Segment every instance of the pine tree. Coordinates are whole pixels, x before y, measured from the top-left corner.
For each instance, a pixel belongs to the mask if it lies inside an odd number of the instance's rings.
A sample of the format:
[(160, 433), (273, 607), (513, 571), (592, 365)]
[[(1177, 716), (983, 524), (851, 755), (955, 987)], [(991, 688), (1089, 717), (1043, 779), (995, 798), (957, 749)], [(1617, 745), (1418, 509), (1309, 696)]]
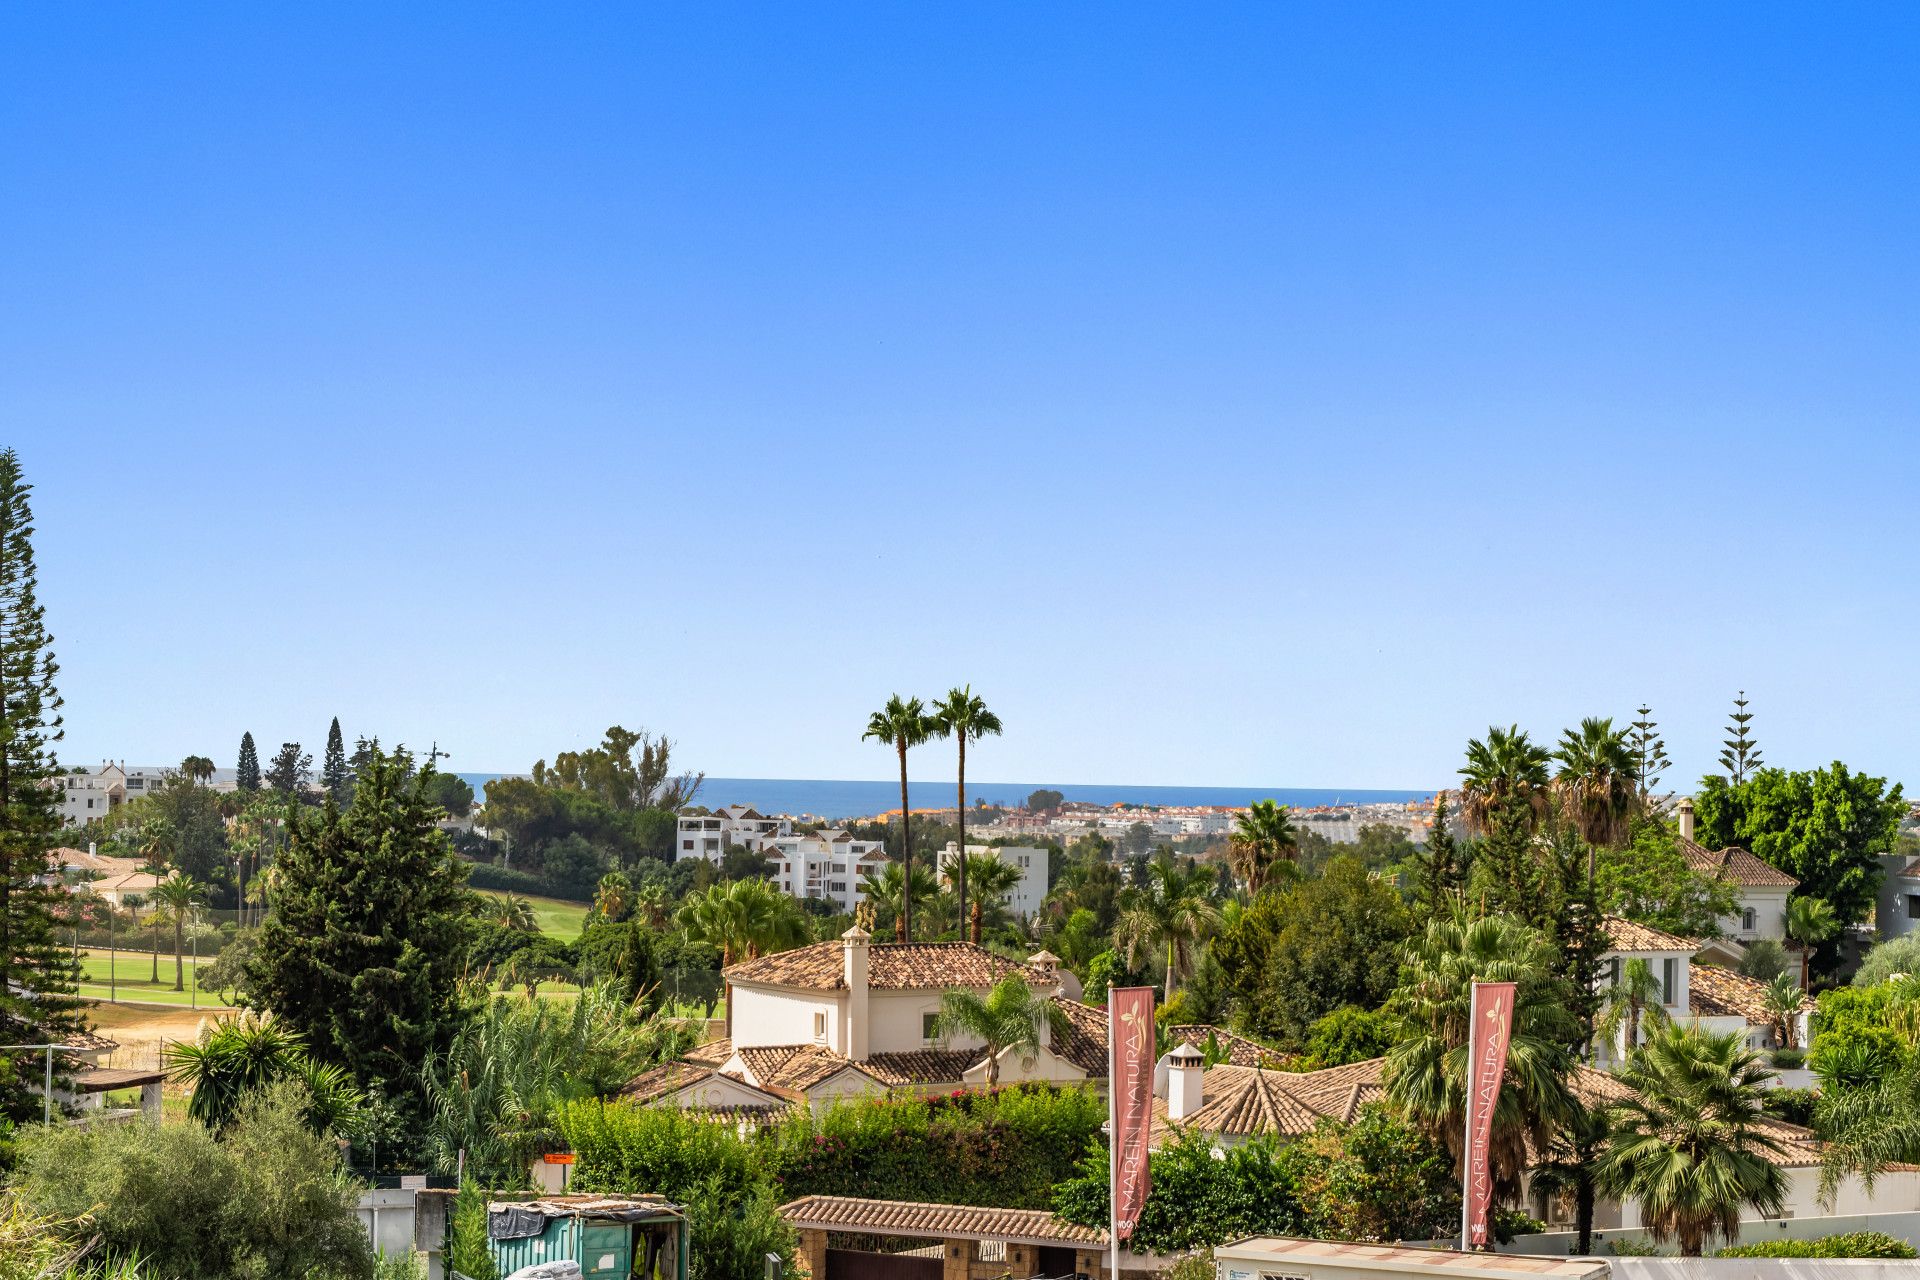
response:
[(1720, 756), (1720, 762), (1735, 786), (1743, 785), (1751, 772), (1761, 767), (1762, 759), (1756, 744), (1749, 731), (1749, 723), (1753, 717), (1747, 710), (1748, 703), (1742, 689), (1734, 702), (1736, 710), (1731, 716), (1727, 731), (1732, 736), (1724, 742), (1724, 749)]
[(1557, 904), (1549, 929), (1560, 959), (1556, 972), (1568, 985), (1567, 1009), (1579, 1021), (1581, 1040), (1569, 1047), (1579, 1052), (1587, 1048), (1592, 1040), (1594, 1021), (1601, 1004), (1599, 976), (1603, 956), (1612, 946), (1598, 897), (1594, 873), (1594, 848), (1568, 826), (1555, 830), (1552, 847), (1553, 868), (1558, 882), (1554, 887)]
[(321, 779), (322, 784), (337, 804), (346, 804), (350, 793), (351, 781), (339, 720), (335, 716), (331, 723), (324, 755)]
[(1515, 794), (1499, 802), (1492, 813), (1487, 836), (1475, 846), (1473, 890), (1488, 913), (1499, 912), (1516, 916), (1531, 925), (1542, 926), (1553, 908), (1535, 843), (1532, 811), (1525, 799)]
[(245, 795), (261, 790), (261, 770), (253, 735), (248, 731), (243, 733), (237, 763), (237, 790)]
[(283, 796), (300, 794), (311, 777), (312, 753), (303, 753), (300, 742), (286, 742), (275, 754), (265, 773), (266, 785)]
[(1650, 804), (1654, 791), (1659, 785), (1661, 773), (1670, 763), (1657, 723), (1652, 718), (1650, 707), (1643, 705), (1636, 712), (1638, 719), (1631, 724), (1628, 740), (1629, 747), (1634, 763), (1635, 781), (1643, 804)]
[(1436, 795), (1433, 823), (1420, 853), (1416, 855), (1420, 872), (1416, 902), (1419, 912), (1428, 919), (1447, 918), (1459, 898), (1463, 878), (1458, 846), (1448, 827), (1446, 792)]
[[(62, 735), (56, 664), (38, 595), (29, 494), (15, 451), (0, 452), (0, 1044), (43, 1043), (84, 1029), (72, 952), (55, 937), (55, 888), (38, 882), (61, 827), (57, 792), (52, 783), (59, 771), (54, 747)], [(42, 1113), (38, 1073), (29, 1069), (30, 1058), (0, 1054), (0, 1114), (19, 1120)]]
[(358, 781), (349, 807), (315, 811), (287, 804), (287, 845), (277, 861), (279, 882), (246, 972), (250, 999), (304, 1035), (316, 1056), (347, 1069), (363, 1087), (380, 1086), (401, 1112), (406, 1132), (423, 1132), (423, 1065), (445, 1050), (474, 1007), (462, 986), (468, 904), (464, 872), (436, 824), (441, 812), (424, 793), (432, 769), (410, 780), (411, 762), (404, 752), (389, 756), (375, 752)]

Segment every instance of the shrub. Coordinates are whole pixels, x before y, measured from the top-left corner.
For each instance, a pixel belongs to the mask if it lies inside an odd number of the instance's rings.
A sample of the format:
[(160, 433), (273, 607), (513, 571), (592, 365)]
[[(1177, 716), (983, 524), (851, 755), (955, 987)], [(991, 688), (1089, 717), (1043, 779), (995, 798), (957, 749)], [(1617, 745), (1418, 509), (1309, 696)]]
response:
[(1767, 1113), (1790, 1123), (1805, 1126), (1811, 1125), (1819, 1097), (1818, 1090), (1781, 1087), (1767, 1091), (1763, 1098), (1763, 1105)]
[(1798, 1048), (1779, 1048), (1771, 1051), (1768, 1056), (1772, 1066), (1785, 1070), (1802, 1068), (1806, 1063), (1806, 1052)]
[(1778, 942), (1769, 938), (1760, 938), (1747, 943), (1737, 970), (1744, 976), (1764, 982), (1768, 982), (1788, 970), (1789, 960), (1784, 947)]
[(375, 1260), (355, 1210), (359, 1192), (342, 1171), (335, 1145), (306, 1128), (299, 1085), (288, 1082), (265, 1088), (242, 1106), (223, 1141), (198, 1123), (87, 1125), (40, 1130), (28, 1135), (17, 1185), (26, 1211), (68, 1221), (90, 1214), (107, 1259), (141, 1258), (155, 1280), (208, 1280), (300, 1276), (310, 1280), (371, 1280)]
[(1833, 1235), (1811, 1240), (1778, 1239), (1723, 1248), (1713, 1256), (1722, 1258), (1912, 1259), (1916, 1257), (1916, 1248), (1910, 1243), (1877, 1231), (1860, 1231)]
[(580, 902), (590, 902), (593, 895), (593, 884), (567, 884), (515, 868), (502, 867), (491, 863), (467, 863), (468, 883), (474, 889), (517, 893), (526, 896), (545, 896)]
[[(1181, 1130), (1154, 1154), (1148, 1198), (1131, 1243), (1135, 1249), (1166, 1253), (1219, 1244), (1231, 1239), (1260, 1234), (1302, 1235), (1305, 1225), (1285, 1157), (1288, 1149), (1270, 1138), (1258, 1138), (1215, 1157), (1210, 1139), (1194, 1130)], [(1054, 1211), (1068, 1221), (1099, 1228), (1108, 1222), (1110, 1207), (1107, 1147), (1096, 1141), (1086, 1148), (1076, 1176), (1065, 1180), (1054, 1190)]]
[(1920, 934), (1909, 933), (1873, 946), (1867, 953), (1852, 980), (1855, 987), (1870, 988), (1882, 985), (1898, 975), (1920, 975)]
[(1398, 1020), (1383, 1012), (1363, 1010), (1352, 1006), (1347, 1006), (1326, 1015), (1313, 1024), (1306, 1043), (1307, 1051), (1318, 1067), (1341, 1066), (1382, 1056), (1392, 1047), (1399, 1035)]

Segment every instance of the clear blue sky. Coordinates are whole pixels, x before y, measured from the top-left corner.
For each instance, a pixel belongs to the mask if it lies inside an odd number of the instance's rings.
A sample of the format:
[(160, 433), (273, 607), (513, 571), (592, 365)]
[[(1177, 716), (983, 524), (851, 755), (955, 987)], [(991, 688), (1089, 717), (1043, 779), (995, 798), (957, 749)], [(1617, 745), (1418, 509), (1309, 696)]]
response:
[(856, 735), (885, 694), (973, 681), (1010, 726), (973, 764), (982, 779), (1414, 787), (1449, 779), (1466, 736), (1516, 719), (1538, 733), (1652, 702), (1686, 780), (1708, 768), (1734, 690), (1749, 689), (1768, 760), (1915, 776), (1915, 417), (1920, 400), (1920, 10), (1910, 6), (737, 6), (187, 5), (12, 8), (0, 18), (0, 415), (37, 486), (43, 584), (65, 669), (70, 761), (231, 758), (241, 730), (318, 745), (333, 714), (353, 733), (451, 745), (460, 770), (518, 769), (620, 721), (673, 734), (688, 764), (726, 775), (887, 777), (891, 758)]

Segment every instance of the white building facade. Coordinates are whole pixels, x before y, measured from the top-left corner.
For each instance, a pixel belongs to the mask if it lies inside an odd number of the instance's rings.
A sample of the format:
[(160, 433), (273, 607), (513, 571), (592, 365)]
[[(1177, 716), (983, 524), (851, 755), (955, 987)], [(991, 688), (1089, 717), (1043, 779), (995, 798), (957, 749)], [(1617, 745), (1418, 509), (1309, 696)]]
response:
[(60, 812), (63, 823), (70, 828), (103, 817), (129, 800), (137, 799), (160, 786), (176, 770), (156, 767), (129, 767), (113, 762), (105, 762), (94, 768), (77, 768), (54, 780), (53, 784), (60, 795)]
[[(1019, 872), (1020, 879), (1004, 896), (1004, 905), (1011, 914), (1021, 920), (1030, 919), (1039, 913), (1049, 889), (1049, 854), (1047, 849), (1029, 846), (990, 846), (969, 844), (966, 851), (972, 858), (991, 857)], [(938, 872), (943, 883), (951, 886), (953, 879), (953, 868), (959, 857), (959, 845), (950, 840), (938, 856)]]

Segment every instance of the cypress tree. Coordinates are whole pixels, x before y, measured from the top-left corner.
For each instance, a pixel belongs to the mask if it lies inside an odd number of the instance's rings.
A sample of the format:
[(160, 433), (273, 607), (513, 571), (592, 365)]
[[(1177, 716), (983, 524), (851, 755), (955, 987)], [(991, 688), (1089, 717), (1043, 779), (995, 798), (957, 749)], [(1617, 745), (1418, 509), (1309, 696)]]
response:
[(303, 1033), (314, 1054), (349, 1071), (363, 1087), (379, 1086), (399, 1110), (407, 1132), (420, 1133), (424, 1116), (423, 1065), (446, 1048), (475, 1007), (461, 984), (469, 900), (464, 871), (435, 823), (441, 812), (424, 791), (431, 769), (414, 778), (406, 753), (387, 754), (373, 751), (345, 810), (329, 801), (317, 813), (290, 799), (287, 806), (287, 844), (277, 861), (280, 879), (246, 971), (250, 1003), (268, 1008), (291, 1029)]
[(324, 754), (321, 782), (337, 804), (345, 804), (349, 796), (351, 782), (340, 724), (337, 716), (332, 719)]
[(1420, 877), (1416, 890), (1418, 911), (1428, 919), (1448, 918), (1458, 901), (1464, 878), (1456, 842), (1448, 828), (1446, 792), (1436, 795), (1434, 819), (1422, 851), (1417, 855)]
[[(53, 1042), (84, 1028), (72, 952), (55, 937), (55, 888), (37, 883), (62, 825), (54, 780), (59, 773), (54, 747), (62, 735), (56, 664), (37, 591), (30, 492), (13, 449), (0, 453), (0, 1044)], [(33, 1055), (0, 1055), (0, 1113), (18, 1120), (42, 1113)]]
[(248, 731), (243, 733), (238, 755), (237, 770), (237, 790), (242, 793), (254, 793), (261, 789), (261, 771), (256, 747), (252, 733)]

